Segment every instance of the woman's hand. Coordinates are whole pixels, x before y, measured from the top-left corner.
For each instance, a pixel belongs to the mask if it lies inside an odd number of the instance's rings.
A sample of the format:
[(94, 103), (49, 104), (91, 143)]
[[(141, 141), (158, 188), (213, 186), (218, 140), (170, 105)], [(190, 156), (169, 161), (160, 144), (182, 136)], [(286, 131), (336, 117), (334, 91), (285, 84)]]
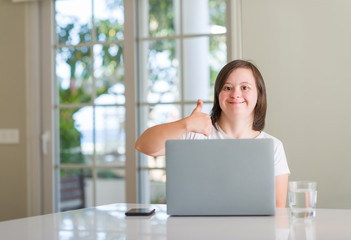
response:
[(196, 107), (191, 114), (191, 115), (184, 119), (185, 122), (186, 120), (186, 126), (187, 132), (193, 132), (202, 134), (208, 137), (211, 133), (212, 128), (212, 124), (210, 116), (207, 114), (202, 112), (203, 102), (200, 98), (197, 102), (197, 106)]
[(211, 132), (212, 127), (211, 120), (209, 115), (201, 112), (204, 103), (200, 100), (198, 100), (196, 108), (193, 111), (190, 116), (180, 120), (173, 122), (157, 125), (150, 128), (145, 131), (137, 140), (135, 146), (136, 150), (145, 154), (152, 156), (165, 156), (165, 142), (170, 139), (181, 139), (183, 135), (187, 132), (194, 132), (202, 134), (209, 136)]

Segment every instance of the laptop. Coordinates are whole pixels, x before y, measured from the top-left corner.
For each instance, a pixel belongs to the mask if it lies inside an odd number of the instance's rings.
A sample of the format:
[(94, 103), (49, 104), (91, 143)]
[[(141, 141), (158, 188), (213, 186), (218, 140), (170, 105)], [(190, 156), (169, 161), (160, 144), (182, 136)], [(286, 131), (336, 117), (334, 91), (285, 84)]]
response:
[(275, 215), (275, 189), (274, 158), (273, 139), (218, 139), (216, 140), (168, 140), (166, 143), (166, 190), (167, 212), (170, 215)]

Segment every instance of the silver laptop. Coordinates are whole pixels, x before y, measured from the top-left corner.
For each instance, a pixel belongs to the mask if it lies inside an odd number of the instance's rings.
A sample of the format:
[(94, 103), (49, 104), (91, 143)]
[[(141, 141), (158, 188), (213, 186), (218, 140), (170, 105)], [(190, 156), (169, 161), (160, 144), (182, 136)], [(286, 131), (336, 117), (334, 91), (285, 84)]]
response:
[(220, 140), (168, 140), (166, 143), (166, 190), (167, 212), (170, 215), (275, 215), (275, 184), (273, 139), (222, 139)]

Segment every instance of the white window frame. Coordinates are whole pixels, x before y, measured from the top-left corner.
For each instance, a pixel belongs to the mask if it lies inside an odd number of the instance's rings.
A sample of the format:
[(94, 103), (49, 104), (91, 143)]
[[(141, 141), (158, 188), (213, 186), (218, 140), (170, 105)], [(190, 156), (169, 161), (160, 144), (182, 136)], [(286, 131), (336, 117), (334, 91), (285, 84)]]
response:
[(41, 1), (40, 17), (41, 39), (41, 93), (42, 99), (41, 103), (42, 117), (42, 127), (41, 131), (42, 141), (42, 213), (44, 214), (56, 212), (55, 205), (55, 191), (54, 172), (55, 171), (54, 166), (55, 153), (54, 140), (55, 133), (54, 118), (54, 74), (55, 70), (54, 61), (54, 15), (54, 1)]
[(39, 41), (40, 37), (39, 22), (40, 24), (39, 8), (39, 4), (35, 2), (33, 3), (26, 3), (25, 8), (25, 53), (26, 77), (25, 81), (26, 95), (26, 137), (27, 135), (26, 144), (27, 176), (27, 216), (34, 216), (42, 213), (42, 200), (41, 195), (42, 191), (41, 170), (41, 148), (40, 133), (41, 129), (40, 84), (40, 46)]

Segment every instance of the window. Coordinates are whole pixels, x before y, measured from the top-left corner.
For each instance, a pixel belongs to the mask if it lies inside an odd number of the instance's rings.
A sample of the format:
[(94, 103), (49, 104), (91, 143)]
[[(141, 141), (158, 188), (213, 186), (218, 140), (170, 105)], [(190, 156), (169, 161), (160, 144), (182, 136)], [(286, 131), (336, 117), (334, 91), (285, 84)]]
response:
[[(227, 10), (232, 1), (218, 0), (73, 0), (54, 0), (54, 16), (55, 22), (54, 37), (54, 103), (50, 106), (53, 113), (55, 157), (54, 161), (55, 196), (56, 210), (66, 210), (119, 202), (165, 203), (165, 157), (154, 158), (136, 153), (133, 146), (137, 136), (147, 128), (157, 124), (173, 121), (189, 115), (195, 106), (197, 99), (202, 99), (205, 103), (203, 111), (209, 113), (212, 107), (214, 82), (218, 72), (230, 57), (229, 31)], [(43, 188), (50, 188), (50, 184), (46, 184)], [(46, 176), (44, 170), (44, 178), (49, 179), (50, 175)], [(49, 94), (44, 99), (52, 99)]]
[[(201, 99), (205, 102), (203, 111), (209, 113), (212, 107), (214, 82), (218, 72), (227, 61), (227, 49), (226, 4), (225, 0), (146, 0), (138, 2), (138, 16), (140, 16), (138, 24), (138, 52), (139, 68), (138, 95), (139, 133), (154, 125), (177, 120), (190, 114), (196, 105), (197, 99)], [(139, 156), (140, 201), (144, 203), (165, 203), (165, 183), (166, 179), (165, 168), (165, 157), (154, 158), (141, 154)]]

